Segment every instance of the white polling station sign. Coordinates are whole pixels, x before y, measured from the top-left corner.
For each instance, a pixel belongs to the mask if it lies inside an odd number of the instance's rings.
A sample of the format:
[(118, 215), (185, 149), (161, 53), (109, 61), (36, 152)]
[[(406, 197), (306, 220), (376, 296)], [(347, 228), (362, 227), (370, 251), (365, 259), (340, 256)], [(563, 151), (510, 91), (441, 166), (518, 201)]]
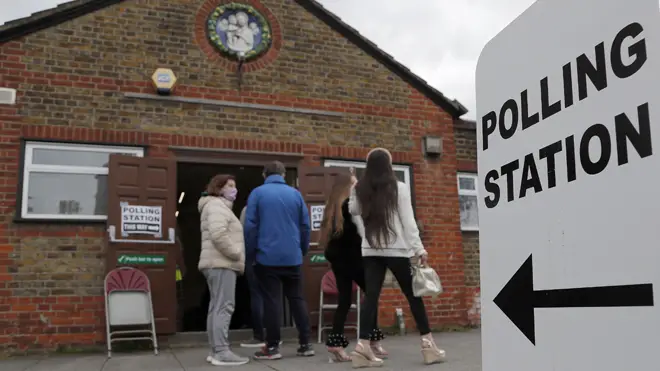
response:
[(311, 205), (310, 209), (311, 227), (312, 231), (317, 231), (321, 229), (322, 224), (325, 205)]
[(658, 0), (539, 0), (487, 44), (479, 59), (476, 73), (482, 308), (483, 371), (609, 371), (658, 369), (657, 346), (660, 342), (660, 311), (653, 298), (660, 282), (660, 201), (656, 195), (660, 187), (660, 72), (660, 12)]

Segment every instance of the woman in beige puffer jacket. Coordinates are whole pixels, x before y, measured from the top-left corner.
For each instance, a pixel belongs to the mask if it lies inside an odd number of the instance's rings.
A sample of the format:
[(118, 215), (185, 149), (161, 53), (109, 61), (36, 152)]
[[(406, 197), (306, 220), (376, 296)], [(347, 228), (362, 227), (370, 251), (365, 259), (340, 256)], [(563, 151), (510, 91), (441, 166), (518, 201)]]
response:
[(245, 261), (243, 229), (241, 223), (232, 210), (233, 203), (236, 198), (237, 192), (234, 176), (229, 175), (218, 175), (211, 179), (206, 191), (198, 201), (198, 209), (200, 213), (201, 235), (201, 252), (198, 267), (206, 278), (210, 292), (210, 300), (207, 321), (207, 330), (211, 352), (207, 358), (208, 362), (216, 366), (227, 365), (238, 365), (247, 363), (249, 359), (237, 355), (230, 350), (228, 336), (229, 326), (235, 307), (235, 288), (237, 275), (243, 273)]

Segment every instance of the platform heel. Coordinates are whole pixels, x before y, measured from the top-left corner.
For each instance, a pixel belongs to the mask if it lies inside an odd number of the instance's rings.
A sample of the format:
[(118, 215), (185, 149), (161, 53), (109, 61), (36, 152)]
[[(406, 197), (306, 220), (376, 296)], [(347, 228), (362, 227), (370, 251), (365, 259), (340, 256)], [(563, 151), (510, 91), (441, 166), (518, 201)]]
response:
[(384, 360), (388, 358), (389, 354), (382, 346), (380, 342), (376, 342), (372, 341), (370, 345), (371, 349), (373, 353), (376, 357)]
[(368, 345), (366, 346), (361, 343), (358, 343), (355, 349), (351, 354), (351, 360), (353, 368), (365, 368), (382, 367), (385, 362), (381, 359), (376, 357), (373, 353)]
[(351, 361), (351, 357), (347, 354), (346, 353), (343, 348), (336, 348), (328, 347), (329, 356), (328, 357), (329, 363), (338, 363), (347, 362)]
[(444, 362), (446, 358), (446, 352), (443, 350), (438, 348), (434, 342), (432, 338), (422, 338), (422, 347), (421, 351), (424, 363), (424, 364), (428, 365), (440, 363)]

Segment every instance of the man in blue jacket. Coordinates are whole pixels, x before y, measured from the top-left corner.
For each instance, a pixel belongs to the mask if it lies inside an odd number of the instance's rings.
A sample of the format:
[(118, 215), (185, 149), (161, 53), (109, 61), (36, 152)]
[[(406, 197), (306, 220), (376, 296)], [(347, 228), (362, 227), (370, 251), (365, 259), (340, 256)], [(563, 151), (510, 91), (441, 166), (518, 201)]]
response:
[(284, 177), (286, 170), (281, 162), (275, 161), (265, 165), (263, 175), (265, 179), (264, 184), (253, 190), (248, 198), (244, 229), (246, 253), (246, 264), (256, 263), (254, 268), (264, 300), (264, 307), (271, 311), (263, 317), (266, 329), (266, 346), (255, 354), (255, 359), (278, 359), (282, 357), (279, 350), (282, 313), (282, 291), (287, 298), (299, 333), (299, 347), (296, 353), (300, 356), (314, 356), (314, 351), (310, 342), (311, 330), (307, 308), (302, 289), (302, 271), (303, 257), (308, 253), (311, 230), (308, 209), (299, 191), (286, 184)]

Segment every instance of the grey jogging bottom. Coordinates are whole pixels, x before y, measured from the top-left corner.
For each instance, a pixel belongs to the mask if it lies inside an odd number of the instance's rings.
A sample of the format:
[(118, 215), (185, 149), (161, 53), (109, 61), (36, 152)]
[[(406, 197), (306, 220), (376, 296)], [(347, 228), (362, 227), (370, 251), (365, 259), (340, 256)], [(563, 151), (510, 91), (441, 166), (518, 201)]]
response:
[(221, 268), (203, 269), (203, 274), (206, 278), (210, 292), (210, 300), (207, 319), (207, 331), (211, 352), (214, 354), (223, 352), (229, 349), (229, 344), (228, 334), (230, 323), (235, 307), (235, 289), (237, 274), (234, 270)]

